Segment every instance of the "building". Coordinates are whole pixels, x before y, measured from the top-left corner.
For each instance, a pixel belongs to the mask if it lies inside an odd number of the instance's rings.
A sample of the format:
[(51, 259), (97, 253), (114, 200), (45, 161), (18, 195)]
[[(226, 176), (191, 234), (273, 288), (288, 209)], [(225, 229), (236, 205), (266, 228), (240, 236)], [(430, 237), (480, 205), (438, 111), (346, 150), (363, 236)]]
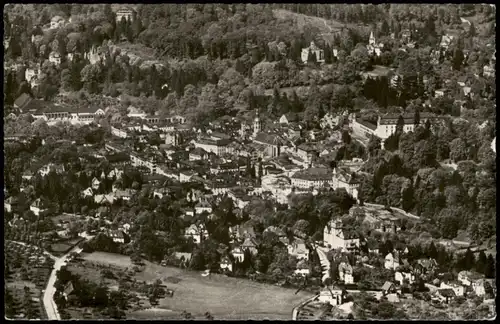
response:
[(39, 216), (40, 212), (46, 211), (45, 210), (43, 207), (44, 204), (42, 202), (40, 198), (37, 198), (30, 206), (30, 210), (37, 216)]
[(464, 296), (465, 294), (465, 287), (458, 282), (457, 283), (453, 282), (447, 282), (449, 283), (441, 282), (440, 288), (443, 289), (452, 289), (454, 292), (456, 296)]
[(117, 137), (123, 138), (127, 138), (128, 134), (127, 131), (119, 126), (111, 126), (111, 131), (112, 135), (116, 136)]
[(291, 178), (291, 185), (297, 188), (307, 189), (312, 188), (316, 189), (328, 187), (333, 185), (332, 171), (327, 168), (310, 168), (305, 170), (297, 171)]
[(308, 276), (310, 273), (309, 265), (308, 265), (306, 260), (302, 260), (298, 262), (296, 266), (296, 270), (294, 272), (295, 275), (304, 276)]
[(208, 158), (208, 154), (205, 150), (200, 147), (197, 147), (189, 153), (189, 161), (195, 161), (204, 160)]
[(219, 156), (221, 155), (228, 154), (233, 154), (234, 148), (230, 145), (231, 141), (226, 139), (222, 140), (202, 139), (200, 139), (193, 142), (195, 148), (200, 148), (207, 152), (210, 152), (215, 154)]
[[(379, 116), (377, 123), (377, 127), (374, 133), (374, 135), (384, 140), (396, 132), (396, 127), (399, 119), (401, 116), (404, 124), (403, 128), (403, 132), (413, 132), (417, 126), (415, 123), (416, 118), (414, 113), (407, 113), (402, 115), (400, 114), (387, 114), (383, 116)], [(434, 122), (438, 118), (431, 113), (421, 112), (419, 118), (419, 124), (424, 125), (427, 121)]]
[(281, 124), (287, 124), (295, 122), (299, 121), (298, 120), (298, 115), (292, 112), (288, 112), (290, 113), (284, 114), (280, 117), (279, 122)]
[(56, 29), (64, 25), (65, 21), (61, 16), (56, 15), (51, 19), (50, 26), (51, 29)]
[(352, 127), (353, 133), (359, 137), (362, 137), (369, 138), (376, 133), (377, 125), (375, 125), (369, 122), (362, 119), (356, 118), (355, 118), (352, 123)]
[(349, 251), (350, 250), (359, 248), (360, 241), (355, 232), (349, 229), (345, 228), (340, 220), (335, 221), (331, 220), (324, 228), (323, 238), (324, 244), (332, 249), (341, 249)]
[(261, 154), (265, 157), (269, 157), (273, 158), (278, 156), (281, 154), (281, 150), (284, 145), (284, 141), (279, 135), (260, 132), (254, 137), (253, 142), (262, 145), (263, 150)]
[(462, 285), (467, 286), (473, 286), (475, 283), (484, 278), (484, 275), (477, 272), (471, 271), (462, 271), (458, 273), (457, 281), (458, 280)]
[(148, 169), (153, 174), (157, 173), (157, 165), (156, 156), (152, 156), (140, 155), (136, 153), (131, 153), (130, 155), (131, 165), (135, 167), (144, 167)]
[(395, 273), (395, 281), (402, 285), (404, 284), (405, 280), (411, 285), (415, 280), (415, 275), (411, 273), (407, 272), (403, 272), (397, 271)]
[(393, 294), (397, 292), (397, 288), (396, 288), (395, 284), (389, 281), (386, 281), (382, 287), (382, 291), (383, 295)]
[(204, 239), (208, 238), (208, 232), (203, 224), (192, 224), (192, 225), (188, 227), (185, 231), (185, 237), (187, 238), (191, 237), (196, 244), (200, 244)]
[(116, 11), (116, 20), (117, 22), (121, 22), (123, 18), (128, 21), (132, 21), (135, 11), (135, 10), (129, 7), (121, 7), (120, 9)]
[(334, 189), (344, 188), (348, 193), (350, 195), (355, 199), (357, 199), (359, 186), (360, 185), (359, 181), (356, 177), (355, 173), (351, 173), (341, 168), (334, 168), (333, 172), (332, 187)]
[(308, 261), (309, 259), (309, 251), (303, 240), (299, 239), (295, 239), (292, 243), (287, 245), (287, 247), (289, 255), (296, 256), (298, 260), (304, 260)]
[(346, 284), (352, 284), (354, 283), (353, 274), (353, 269), (351, 265), (347, 262), (341, 262), (338, 267), (339, 279)]
[(178, 146), (181, 142), (181, 138), (179, 133), (175, 132), (170, 132), (166, 134), (165, 134), (164, 138), (165, 140), (165, 144), (169, 145)]
[(384, 44), (381, 43), (377, 44), (373, 32), (373, 30), (370, 34), (369, 43), (367, 46), (367, 48), (369, 55), (374, 55), (379, 56), (381, 55)]
[(228, 256), (224, 256), (223, 258), (222, 256), (220, 263), (220, 267), (221, 271), (225, 272), (226, 271), (232, 272), (233, 270), (233, 263), (229, 257)]
[(61, 64), (61, 56), (58, 52), (52, 51), (49, 55), (49, 62), (50, 62), (58, 66), (59, 65)]
[(456, 296), (455, 292), (453, 289), (447, 288), (445, 289), (438, 289), (436, 295), (435, 295), (441, 302), (445, 302), (447, 304), (453, 300)]
[(399, 259), (399, 255), (395, 252), (396, 253), (389, 253), (385, 256), (384, 265), (385, 269), (392, 270), (396, 270), (400, 265)]
[(211, 213), (212, 211), (212, 206), (206, 201), (199, 201), (195, 206), (195, 213), (198, 215), (206, 212), (207, 213)]
[(314, 42), (315, 41), (311, 41), (310, 46), (302, 49), (301, 54), (301, 58), (303, 62), (303, 63), (307, 63), (309, 58), (309, 54), (312, 53), (314, 56), (315, 54), (316, 62), (320, 63), (324, 63), (325, 59), (324, 58), (324, 52), (322, 49), (318, 48)]
[(26, 93), (22, 93), (14, 102), (14, 107), (22, 111), (26, 109), (30, 103), (31, 103), (35, 100)]
[(115, 230), (113, 230), (108, 232), (108, 236), (114, 241), (112, 242), (123, 244), (125, 243), (125, 236), (123, 232), (124, 231)]
[(445, 50), (449, 50), (448, 49), (450, 45), (454, 39), (455, 37), (452, 35), (444, 35), (443, 37), (442, 35), (441, 41), (439, 47)]

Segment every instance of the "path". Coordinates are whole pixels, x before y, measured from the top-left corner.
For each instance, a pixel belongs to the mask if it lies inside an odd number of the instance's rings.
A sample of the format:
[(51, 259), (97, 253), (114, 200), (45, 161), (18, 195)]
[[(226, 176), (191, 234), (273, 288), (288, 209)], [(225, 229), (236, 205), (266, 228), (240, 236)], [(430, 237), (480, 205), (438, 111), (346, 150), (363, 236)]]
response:
[[(56, 260), (45, 290), (43, 298), (43, 303), (49, 320), (61, 320), (60, 315), (57, 309), (57, 306), (54, 301), (54, 295), (57, 289), (54, 287), (56, 280), (56, 275), (57, 271), (67, 264), (69, 257), (72, 253), (81, 253), (82, 249), (78, 246), (77, 246), (72, 249), (66, 254), (60, 258)], [(86, 238), (89, 240), (94, 236), (90, 236)]]

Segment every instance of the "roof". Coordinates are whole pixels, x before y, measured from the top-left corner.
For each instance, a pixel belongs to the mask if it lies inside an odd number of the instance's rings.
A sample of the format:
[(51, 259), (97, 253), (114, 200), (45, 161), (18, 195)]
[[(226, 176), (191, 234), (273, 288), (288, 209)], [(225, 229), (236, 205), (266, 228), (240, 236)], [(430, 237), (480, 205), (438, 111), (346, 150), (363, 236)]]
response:
[(68, 295), (72, 293), (74, 290), (74, 289), (73, 285), (71, 281), (70, 281), (65, 285), (64, 290), (64, 294)]
[(246, 238), (242, 245), (242, 247), (256, 247), (257, 245), (254, 240), (250, 237)]
[(386, 290), (385, 291), (390, 289), (390, 288), (395, 285), (391, 282), (390, 281), (386, 281), (382, 287), (382, 290)]
[(205, 150), (199, 147), (196, 148), (189, 153), (191, 154), (198, 155), (200, 156), (205, 155), (208, 153)]
[(377, 126), (369, 122), (362, 119), (357, 119), (356, 122), (364, 126), (370, 128), (368, 129), (374, 130), (378, 127)]
[(453, 289), (449, 288), (445, 288), (443, 289), (438, 289), (438, 292), (441, 296), (446, 297), (455, 297), (456, 295)]
[(23, 93), (15, 100), (14, 105), (20, 108), (21, 110), (25, 108), (33, 99), (28, 94), (24, 93)]
[(464, 276), (468, 278), (469, 279), (474, 280), (478, 280), (484, 278), (484, 275), (480, 273), (473, 271), (462, 271), (457, 274), (460, 276)]
[(309, 168), (309, 169), (298, 171), (291, 178), (313, 181), (328, 181), (332, 180), (332, 172), (330, 169), (324, 168)]
[(298, 115), (292, 112), (290, 112), (285, 114), (281, 117), (285, 116), (285, 118), (286, 118), (288, 122), (294, 122), (298, 120)]
[(256, 142), (271, 145), (283, 145), (284, 143), (283, 139), (279, 136), (275, 134), (271, 134), (263, 133), (262, 132), (258, 134), (254, 140)]

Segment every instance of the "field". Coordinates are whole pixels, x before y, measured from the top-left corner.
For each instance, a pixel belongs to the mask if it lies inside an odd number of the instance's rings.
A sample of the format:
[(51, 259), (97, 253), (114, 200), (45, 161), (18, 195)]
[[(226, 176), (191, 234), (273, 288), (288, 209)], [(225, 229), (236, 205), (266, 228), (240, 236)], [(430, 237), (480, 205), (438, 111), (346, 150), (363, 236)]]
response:
[[(163, 267), (146, 261), (143, 271), (136, 273), (133, 278), (139, 282), (152, 282), (158, 278), (175, 292), (174, 297), (161, 299), (156, 309), (134, 311), (127, 313), (127, 319), (159, 319), (176, 318), (184, 310), (199, 318), (204, 316), (205, 312), (209, 312), (217, 319), (235, 320), (240, 319), (270, 319), (285, 320), (291, 318), (292, 308), (311, 295), (305, 292), (294, 294), (294, 290), (256, 283), (248, 280), (232, 278), (221, 275), (212, 275), (208, 277), (203, 277), (197, 272), (191, 272), (171, 267)], [(125, 256), (99, 252), (95, 252), (91, 254), (82, 255), (85, 266), (89, 262), (113, 266), (124, 270), (134, 268), (129, 258)], [(93, 280), (97, 279), (98, 272), (86, 269), (76, 270), (81, 275)]]
[(51, 253), (56, 256), (61, 256), (65, 254), (85, 238), (80, 238), (69, 239), (71, 240), (66, 240), (51, 244), (50, 247)]
[(5, 262), (8, 266), (6, 273), (4, 274), (5, 286), (5, 290), (9, 292), (13, 299), (9, 302), (5, 301), (5, 306), (9, 306), (11, 310), (9, 317), (19, 319), (45, 319), (46, 316), (42, 300), (42, 290), (45, 289), (46, 283), (51, 272), (53, 261), (42, 254), (40, 250), (33, 247), (28, 247), (12, 242), (6, 242), (4, 252)]

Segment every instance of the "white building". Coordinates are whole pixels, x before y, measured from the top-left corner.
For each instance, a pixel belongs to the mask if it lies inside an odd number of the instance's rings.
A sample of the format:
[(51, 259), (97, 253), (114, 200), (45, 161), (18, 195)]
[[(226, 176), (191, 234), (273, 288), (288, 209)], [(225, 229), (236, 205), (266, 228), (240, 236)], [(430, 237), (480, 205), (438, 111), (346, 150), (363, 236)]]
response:
[(441, 282), (440, 288), (443, 289), (452, 289), (455, 293), (456, 296), (464, 296), (465, 292), (465, 287), (462, 285), (458, 283), (454, 283), (450, 282), (449, 283)]
[(415, 275), (411, 273), (407, 272), (402, 272), (398, 271), (396, 272), (395, 273), (395, 281), (400, 283), (398, 284), (402, 285), (403, 284), (406, 279), (410, 285), (411, 284), (415, 281)]
[(400, 266), (399, 259), (399, 255), (398, 257), (396, 253), (388, 253), (385, 257), (384, 263), (384, 267), (389, 270), (395, 270)]
[(111, 126), (111, 131), (112, 135), (122, 138), (127, 138), (128, 135), (126, 130), (122, 129), (123, 128)]
[(373, 32), (371, 32), (369, 40), (369, 44), (367, 45), (367, 49), (369, 54), (372, 55), (380, 56), (381, 55), (384, 44), (381, 43), (377, 44), (374, 36)]
[(332, 249), (338, 249), (351, 250), (359, 247), (360, 242), (359, 239), (355, 233), (344, 228), (341, 221), (335, 221), (331, 220), (324, 228), (323, 238), (324, 244)]
[(61, 55), (57, 52), (54, 51), (49, 54), (49, 62), (50, 62), (58, 66), (59, 65), (61, 64)]
[(122, 7), (115, 13), (116, 15), (116, 20), (117, 22), (121, 22), (123, 17), (124, 19), (128, 21), (132, 21), (135, 10), (129, 7)]
[(307, 63), (308, 61), (309, 53), (311, 53), (315, 54), (316, 58), (316, 62), (320, 63), (324, 63), (325, 59), (324, 58), (324, 52), (322, 49), (318, 48), (314, 42), (315, 41), (311, 41), (310, 46), (302, 49), (301, 56), (303, 63)]
[(330, 169), (324, 168), (309, 168), (309, 169), (298, 171), (291, 177), (291, 185), (297, 188), (307, 189), (312, 188), (317, 189), (326, 187), (325, 185), (329, 186), (333, 186), (333, 182), (332, 173)]
[(353, 273), (353, 269), (351, 265), (349, 263), (345, 262), (341, 262), (338, 267), (339, 279), (346, 284), (353, 284), (354, 282)]
[(197, 224), (192, 224), (192, 225), (188, 227), (185, 231), (185, 237), (187, 238), (192, 237), (195, 244), (200, 244), (203, 240), (208, 238), (208, 232), (203, 224), (195, 225)]
[(222, 258), (220, 262), (220, 269), (223, 271), (227, 271), (232, 272), (233, 270), (233, 264), (229, 257), (226, 256)]
[(221, 155), (228, 154), (233, 154), (234, 148), (230, 145), (228, 145), (232, 142), (229, 140), (215, 140), (205, 139), (201, 139), (193, 142), (195, 148), (201, 148), (207, 152), (210, 152), (215, 154), (219, 156)]

